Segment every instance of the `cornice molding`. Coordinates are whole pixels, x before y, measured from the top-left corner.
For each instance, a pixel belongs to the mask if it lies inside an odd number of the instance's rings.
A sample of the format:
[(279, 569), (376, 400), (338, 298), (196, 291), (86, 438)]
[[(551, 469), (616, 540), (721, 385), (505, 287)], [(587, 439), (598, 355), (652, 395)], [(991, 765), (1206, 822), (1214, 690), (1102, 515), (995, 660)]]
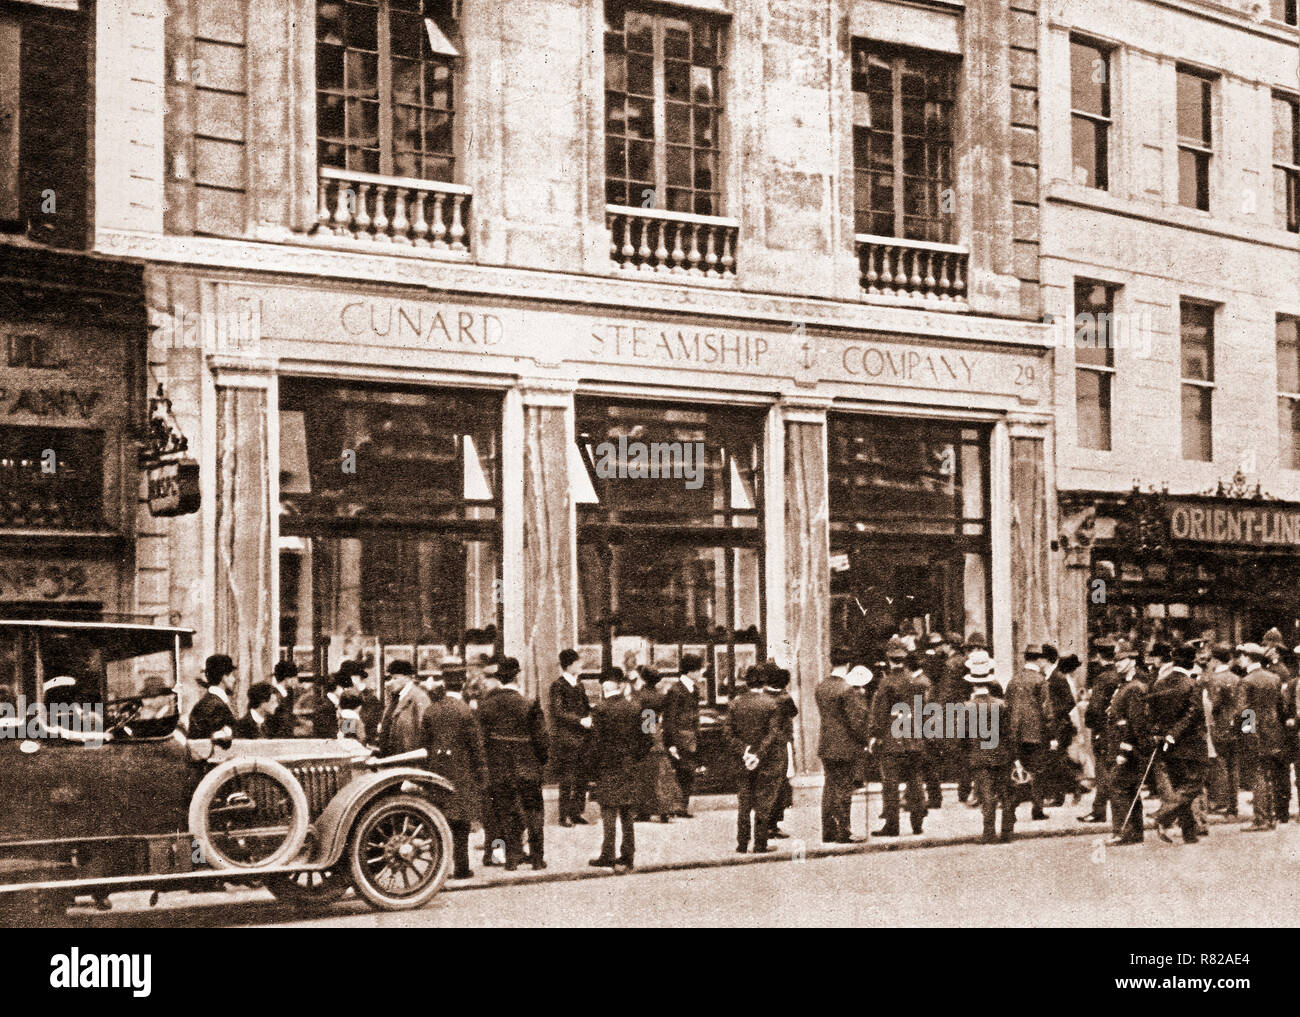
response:
[(619, 278), (404, 258), (237, 240), (110, 231), (96, 233), (96, 252), (217, 273), (245, 282), (258, 273), (315, 278), (342, 287), (372, 285), (413, 286), (427, 292), (462, 293), (505, 300), (612, 309), (637, 308), (649, 314), (676, 314), (841, 330), (1044, 349), (1051, 347), (1051, 328), (1037, 321), (864, 304), (819, 298), (634, 281)]

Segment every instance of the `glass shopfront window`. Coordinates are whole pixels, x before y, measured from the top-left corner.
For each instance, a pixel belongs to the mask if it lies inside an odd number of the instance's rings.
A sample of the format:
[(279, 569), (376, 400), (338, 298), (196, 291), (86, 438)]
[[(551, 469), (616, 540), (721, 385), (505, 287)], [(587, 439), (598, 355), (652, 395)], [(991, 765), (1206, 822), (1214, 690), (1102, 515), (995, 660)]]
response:
[(501, 398), (493, 393), (375, 386), (285, 379), (281, 383), (280, 655), (297, 659), (301, 671), (332, 672), (344, 658), (364, 661), (376, 678), (390, 660), (409, 659), (422, 673), (442, 664), (501, 650), (499, 457)]
[(991, 633), (988, 514), (988, 429), (957, 422), (896, 418), (864, 414), (832, 413), (828, 418), (832, 626), (832, 646), (873, 663), (883, 656), (884, 644), (894, 632), (922, 636), (930, 632)]
[(623, 667), (630, 656), (661, 671), (676, 673), (682, 656), (692, 652), (705, 660), (709, 703), (727, 702), (737, 676), (767, 657), (762, 632), (763, 595), (761, 473), (763, 411), (625, 402), (580, 397), (576, 400), (575, 498), (578, 502), (579, 592), (579, 648), (589, 672), (611, 665)]

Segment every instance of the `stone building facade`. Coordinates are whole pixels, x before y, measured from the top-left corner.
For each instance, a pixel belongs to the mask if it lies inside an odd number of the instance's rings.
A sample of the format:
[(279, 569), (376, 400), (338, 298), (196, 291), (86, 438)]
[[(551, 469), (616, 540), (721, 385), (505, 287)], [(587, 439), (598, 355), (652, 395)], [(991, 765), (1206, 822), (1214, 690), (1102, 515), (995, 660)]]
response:
[(1088, 637), (1123, 632), (1191, 638), (1212, 627), (1222, 639), (1255, 639), (1276, 624), (1292, 646), (1300, 641), (1300, 605), (1295, 596), (1299, 540), (1287, 523), (1300, 495), (1300, 465), (1292, 394), (1296, 381), (1296, 322), (1300, 312), (1300, 121), (1300, 35), (1292, 2), (1206, 2), (1099, 3), (1062, 1), (1042, 5), (1043, 306), (1056, 319), (1056, 468), (1061, 523), (1054, 557), (1056, 627), (1064, 645), (1082, 653)]
[[(597, 0), (178, 0), (99, 6), (95, 55), (101, 107), (95, 134), (96, 250), (145, 262), (151, 333), (147, 357), (201, 466), (202, 508), (139, 537), (172, 616), (197, 629), (190, 672), (206, 652), (232, 653), (246, 682), (286, 656), (319, 673), (347, 656), (453, 666), (486, 651), (519, 656), (530, 688), (545, 691), (561, 648), (576, 644), (591, 670), (633, 658), (671, 672), (686, 652), (706, 656), (710, 707), (724, 705), (738, 671), (769, 656), (792, 667), (800, 715), (797, 764), (816, 769), (813, 688), (837, 650), (873, 660), (889, 630), (984, 632), (1004, 671), (1025, 641), (1046, 638), (1052, 499), (1052, 361), (1039, 266), (1039, 14), (1036, 0), (694, 0), (647, 4)], [(603, 471), (601, 447), (624, 440), (702, 449), (698, 478), (642, 479), (626, 450)]]

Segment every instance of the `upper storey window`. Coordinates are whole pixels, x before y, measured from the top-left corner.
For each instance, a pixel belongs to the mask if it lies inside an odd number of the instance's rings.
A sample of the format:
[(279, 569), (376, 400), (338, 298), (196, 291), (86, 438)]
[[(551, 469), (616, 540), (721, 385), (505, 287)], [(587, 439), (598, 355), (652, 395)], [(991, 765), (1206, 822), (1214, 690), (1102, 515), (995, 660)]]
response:
[(318, 3), (316, 32), (318, 157), (321, 166), (400, 177), (452, 182), (456, 174), (455, 117), (455, 73), (460, 57), (450, 0), (322, 0)]
[(855, 207), (855, 232), (947, 244), (952, 238), (956, 196), (953, 184), (954, 110), (958, 65), (957, 59), (939, 54), (878, 45), (855, 39), (853, 51)]

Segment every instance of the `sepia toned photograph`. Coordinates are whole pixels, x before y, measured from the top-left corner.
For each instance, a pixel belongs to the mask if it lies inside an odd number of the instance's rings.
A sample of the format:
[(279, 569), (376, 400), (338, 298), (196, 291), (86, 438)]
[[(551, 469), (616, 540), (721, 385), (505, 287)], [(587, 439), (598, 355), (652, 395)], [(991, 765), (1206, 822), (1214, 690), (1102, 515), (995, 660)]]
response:
[(0, 0), (0, 925), (61, 935), (37, 966), (53, 988), (140, 988), (69, 931), (142, 937), (177, 928), (794, 928), (1199, 931), (1197, 950), (1150, 938), (1089, 965), (1087, 988), (1234, 992), (1265, 984), (1228, 931), (1297, 926), (1300, 812), (1300, 38), (1296, 0)]

